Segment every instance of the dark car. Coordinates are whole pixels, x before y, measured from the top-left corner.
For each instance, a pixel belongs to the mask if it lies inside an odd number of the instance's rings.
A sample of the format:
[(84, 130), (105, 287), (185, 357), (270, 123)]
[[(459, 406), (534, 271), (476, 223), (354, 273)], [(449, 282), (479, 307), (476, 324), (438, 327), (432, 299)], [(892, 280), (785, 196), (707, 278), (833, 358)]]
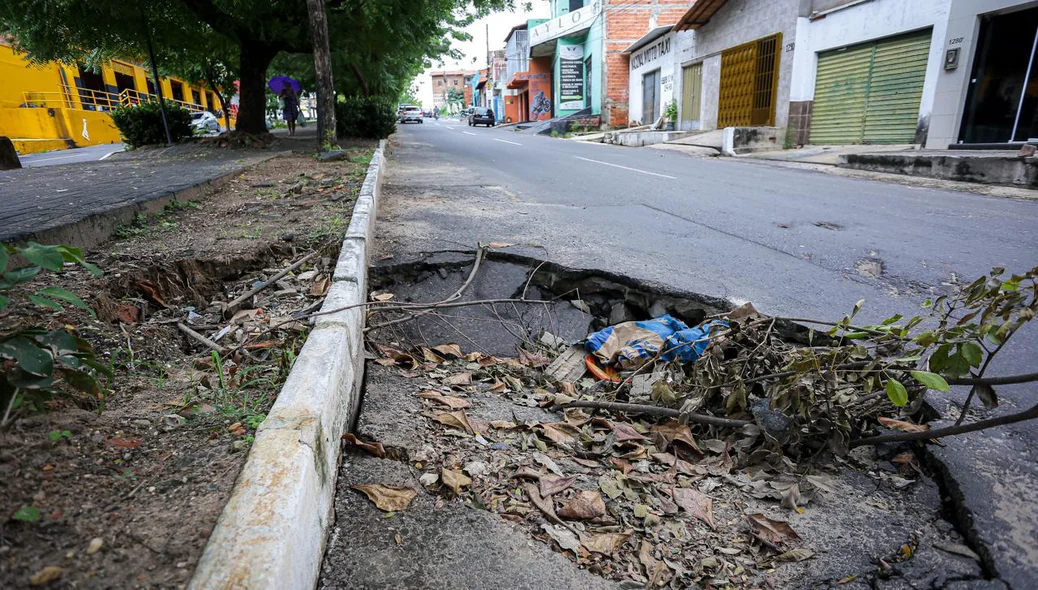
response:
[(468, 118), (468, 123), (470, 127), (478, 124), (484, 124), (490, 127), (496, 124), (494, 113), (492, 109), (485, 107), (476, 107), (472, 108)]

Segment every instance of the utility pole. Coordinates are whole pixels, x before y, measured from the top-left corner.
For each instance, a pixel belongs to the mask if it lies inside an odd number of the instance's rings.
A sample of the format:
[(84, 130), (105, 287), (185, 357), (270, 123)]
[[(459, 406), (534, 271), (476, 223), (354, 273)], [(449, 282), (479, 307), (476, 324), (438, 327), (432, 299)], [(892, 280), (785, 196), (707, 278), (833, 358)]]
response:
[(307, 0), (314, 59), (318, 114), (317, 120), (318, 142), (318, 149), (335, 144), (336, 136), (335, 100), (330, 53), (330, 46), (324, 0)]

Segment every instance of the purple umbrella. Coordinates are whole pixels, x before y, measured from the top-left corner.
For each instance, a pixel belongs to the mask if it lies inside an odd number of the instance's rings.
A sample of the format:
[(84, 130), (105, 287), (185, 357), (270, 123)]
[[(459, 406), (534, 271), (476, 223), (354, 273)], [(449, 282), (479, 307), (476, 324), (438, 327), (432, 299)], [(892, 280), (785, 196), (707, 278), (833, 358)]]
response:
[(284, 85), (288, 84), (297, 95), (300, 91), (300, 84), (296, 80), (286, 76), (275, 76), (268, 82), (268, 86), (274, 93), (279, 94), (284, 89)]

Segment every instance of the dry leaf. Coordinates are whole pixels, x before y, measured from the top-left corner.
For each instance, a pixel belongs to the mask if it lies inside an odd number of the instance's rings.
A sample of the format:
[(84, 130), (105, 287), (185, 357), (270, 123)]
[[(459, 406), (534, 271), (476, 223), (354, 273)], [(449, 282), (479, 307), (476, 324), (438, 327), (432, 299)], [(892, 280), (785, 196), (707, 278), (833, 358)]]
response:
[(455, 386), (464, 386), (472, 384), (472, 373), (468, 372), (455, 374), (447, 377), (443, 380), (444, 385)]
[(418, 492), (410, 488), (398, 486), (392, 486), (380, 484), (362, 484), (352, 486), (352, 488), (363, 493), (381, 510), (388, 512), (400, 511), (406, 509)]
[(486, 247), (493, 249), (500, 249), (514, 246), (517, 244), (506, 242), (496, 241), (491, 243)]
[(54, 566), (46, 566), (38, 572), (30, 577), (30, 585), (35, 586), (40, 586), (49, 584), (61, 578), (63, 571), (61, 568)]
[(787, 522), (771, 519), (759, 513), (748, 515), (747, 517), (754, 532), (765, 540), (775, 545), (777, 545), (787, 540), (799, 540), (800, 538)]
[(652, 554), (652, 545), (643, 540), (641, 544), (638, 557), (640, 561), (645, 568), (646, 575), (649, 579), (649, 583), (645, 586), (654, 588), (665, 584), (665, 577), (669, 572), (668, 566), (663, 562), (655, 558)]
[(697, 519), (705, 523), (712, 529), (716, 528), (714, 523), (712, 509), (712, 499), (697, 490), (690, 488), (672, 488), (670, 491), (675, 503)]
[(677, 458), (673, 455), (666, 453), (655, 453), (651, 455), (653, 459), (661, 463), (671, 466), (676, 466), (677, 470), (683, 473), (691, 475), (697, 474), (697, 471), (694, 465), (681, 459)]
[(923, 432), (929, 430), (929, 426), (916, 424), (908, 422), (880, 416), (878, 419), (879, 423), (885, 427), (900, 430), (906, 432)]
[(372, 293), (372, 299), (376, 301), (384, 302), (393, 299), (394, 295), (393, 293), (384, 292), (384, 293)]
[(384, 458), (386, 455), (383, 445), (378, 442), (367, 442), (359, 440), (353, 433), (347, 433), (342, 436), (342, 439), (351, 445), (356, 446), (379, 458)]
[(777, 556), (775, 560), (787, 562), (797, 562), (805, 560), (813, 556), (815, 554), (812, 550), (804, 548), (797, 548), (783, 553)]
[(519, 355), (519, 362), (524, 365), (534, 368), (538, 368), (546, 366), (550, 363), (550, 359), (542, 355), (530, 352), (524, 349), (520, 348), (518, 349)]
[(654, 425), (650, 431), (660, 433), (665, 439), (669, 445), (675, 442), (682, 443), (701, 456), (703, 453), (693, 439), (689, 427), (673, 419), (670, 419), (660, 424)]
[(463, 357), (466, 361), (473, 362), (479, 361), (484, 358), (485, 355), (481, 352), (475, 351), (464, 355)]
[(321, 297), (327, 294), (331, 284), (330, 277), (323, 275), (315, 281), (309, 292), (309, 296)]
[(460, 494), (463, 487), (470, 486), (472, 482), (471, 478), (459, 471), (443, 468), (441, 471), (441, 479), (443, 483), (452, 489), (455, 494)]
[(427, 347), (424, 346), (419, 348), (422, 351), (424, 360), (427, 362), (437, 364), (444, 362), (444, 359), (435, 353)]
[(443, 395), (433, 390), (429, 390), (418, 393), (419, 398), (428, 399), (432, 401), (448, 407), (453, 410), (461, 409), (470, 407), (471, 403), (467, 400), (459, 397)]
[(549, 518), (552, 522), (559, 522), (559, 518), (554, 510), (554, 504), (550, 498), (546, 499), (541, 496), (537, 487), (530, 483), (525, 483), (523, 487), (531, 501), (531, 503)]
[(461, 410), (453, 412), (438, 414), (435, 419), (439, 422), (444, 425), (462, 430), (470, 434), (474, 434), (474, 430), (470, 424), (464, 411)]
[(433, 350), (445, 357), (447, 357), (459, 359), (464, 357), (459, 345), (457, 344), (445, 344), (432, 347)]
[(499, 420), (489, 422), (491, 427), (504, 430), (517, 428), (519, 426), (515, 423), (510, 421)]
[(539, 493), (544, 497), (549, 497), (564, 490), (569, 488), (576, 481), (576, 477), (562, 477), (554, 475), (544, 475), (539, 477)]
[(557, 444), (568, 445), (575, 443), (575, 437), (567, 432), (568, 427), (562, 424), (552, 423), (544, 423), (540, 425), (545, 436), (553, 442)]
[(636, 431), (631, 425), (620, 422), (615, 423), (611, 422), (609, 424), (616, 436), (616, 440), (619, 442), (630, 440), (647, 440), (647, 437)]
[(549, 536), (557, 542), (562, 549), (576, 552), (579, 548), (581, 544), (576, 534), (572, 531), (562, 526), (544, 523), (540, 526)]
[(585, 491), (578, 491), (567, 505), (558, 511), (559, 516), (564, 518), (576, 520), (588, 520), (606, 515), (606, 509), (605, 504), (600, 495), (597, 491)]
[(583, 541), (583, 545), (588, 551), (608, 555), (612, 554), (632, 535), (628, 533), (605, 533), (591, 536)]

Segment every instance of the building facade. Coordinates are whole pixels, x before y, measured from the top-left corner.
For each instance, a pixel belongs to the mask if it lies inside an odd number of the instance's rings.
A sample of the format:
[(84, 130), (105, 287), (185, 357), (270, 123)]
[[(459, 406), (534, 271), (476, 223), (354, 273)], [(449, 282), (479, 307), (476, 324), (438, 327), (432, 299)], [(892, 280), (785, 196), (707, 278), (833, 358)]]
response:
[(472, 78), (476, 72), (468, 70), (432, 72), (430, 76), (432, 88), (434, 106), (442, 112), (457, 112), (472, 104)]
[[(116, 59), (103, 64), (97, 71), (80, 64), (73, 65), (51, 62), (40, 65), (31, 63), (7, 42), (0, 38), (0, 135), (11, 139), (19, 153), (24, 154), (71, 147), (121, 142), (122, 138), (109, 113), (117, 107), (155, 100), (157, 95), (154, 80), (143, 66), (130, 60)], [(191, 111), (210, 110), (222, 120), (222, 106), (217, 95), (201, 85), (174, 78), (160, 78), (162, 95)]]
[(735, 127), (769, 127), (784, 145), (823, 144), (916, 144), (939, 149), (952, 145), (1011, 144), (1038, 138), (1038, 0), (695, 0), (672, 28), (657, 27), (624, 48), (629, 73), (627, 106), (631, 123), (653, 123), (673, 100), (678, 109), (677, 127), (687, 130), (708, 130)]

